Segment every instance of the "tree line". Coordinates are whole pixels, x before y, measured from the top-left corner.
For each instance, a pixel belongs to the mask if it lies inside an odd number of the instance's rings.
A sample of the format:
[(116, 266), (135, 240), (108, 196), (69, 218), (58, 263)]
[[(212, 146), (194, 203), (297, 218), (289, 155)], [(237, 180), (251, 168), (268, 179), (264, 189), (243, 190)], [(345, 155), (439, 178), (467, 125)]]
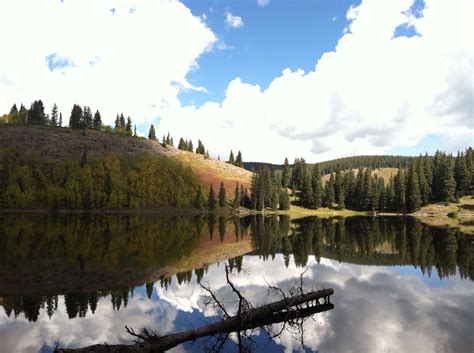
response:
[(291, 167), (286, 157), (280, 175), (265, 165), (260, 170), (254, 174), (251, 190), (253, 203), (252, 208), (257, 209), (286, 207), (287, 203), (286, 189), (290, 188), (297, 203), (307, 208), (314, 209), (324, 207), (365, 211), (379, 211), (405, 213), (415, 212), (423, 206), (432, 202), (452, 202), (463, 196), (472, 194), (474, 190), (474, 154), (471, 147), (453, 156), (439, 151), (433, 156), (426, 155), (410, 159), (410, 163), (405, 167), (400, 167), (397, 172), (387, 183), (371, 167), (361, 168), (356, 172), (352, 169), (344, 170), (339, 165), (323, 186), (320, 164), (308, 165), (303, 158), (297, 158)]

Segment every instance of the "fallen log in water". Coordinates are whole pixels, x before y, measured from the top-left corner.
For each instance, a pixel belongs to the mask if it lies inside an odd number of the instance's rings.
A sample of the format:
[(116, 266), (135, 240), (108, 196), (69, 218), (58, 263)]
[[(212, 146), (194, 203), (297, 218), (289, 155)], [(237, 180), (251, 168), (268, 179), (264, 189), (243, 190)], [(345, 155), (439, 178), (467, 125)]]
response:
[[(55, 353), (78, 352), (114, 353), (137, 352), (162, 352), (188, 341), (194, 341), (199, 338), (248, 330), (272, 324), (286, 322), (333, 309), (334, 305), (330, 303), (330, 296), (335, 292), (332, 288), (316, 291), (312, 291), (287, 298), (252, 309), (240, 312), (240, 314), (229, 317), (213, 324), (192, 330), (160, 336), (147, 336), (145, 341), (129, 345), (112, 345), (100, 344), (78, 349), (72, 349), (56, 348)], [(136, 334), (137, 338), (142, 335)]]

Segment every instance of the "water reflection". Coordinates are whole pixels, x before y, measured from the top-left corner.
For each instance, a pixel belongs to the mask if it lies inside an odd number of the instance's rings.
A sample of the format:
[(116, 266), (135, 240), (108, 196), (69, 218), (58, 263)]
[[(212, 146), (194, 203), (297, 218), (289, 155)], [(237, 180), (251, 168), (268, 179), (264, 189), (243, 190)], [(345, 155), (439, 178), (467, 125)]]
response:
[[(422, 349), (426, 351), (467, 351), (474, 343), (469, 331), (474, 325), (473, 299), (474, 249), (473, 238), (454, 230), (428, 227), (411, 218), (376, 218), (362, 217), (322, 219), (313, 217), (290, 222), (287, 217), (271, 218), (247, 217), (243, 219), (188, 217), (173, 218), (132, 216), (85, 216), (75, 215), (53, 219), (41, 216), (2, 216), (0, 222), (0, 327), (0, 351), (36, 352), (54, 347), (58, 340), (62, 346), (78, 347), (100, 342), (119, 343), (129, 340), (123, 329), (124, 325), (155, 327), (163, 333), (196, 327), (216, 318), (217, 312), (203, 305), (203, 293), (196, 280), (208, 281), (222, 299), (228, 296), (222, 267), (212, 263), (225, 261), (241, 274), (234, 281), (256, 305), (271, 300), (266, 291), (269, 282), (287, 290), (291, 287), (305, 266), (310, 266), (304, 281), (310, 286), (334, 287), (336, 309), (324, 317), (308, 323), (305, 340), (308, 349), (324, 351), (377, 351)], [(299, 349), (298, 343), (288, 334), (266, 346), (267, 351)], [(256, 338), (260, 351), (267, 343), (268, 335), (262, 331)], [(176, 351), (196, 351), (202, 348), (183, 345)], [(227, 351), (236, 348), (230, 340), (224, 347)]]

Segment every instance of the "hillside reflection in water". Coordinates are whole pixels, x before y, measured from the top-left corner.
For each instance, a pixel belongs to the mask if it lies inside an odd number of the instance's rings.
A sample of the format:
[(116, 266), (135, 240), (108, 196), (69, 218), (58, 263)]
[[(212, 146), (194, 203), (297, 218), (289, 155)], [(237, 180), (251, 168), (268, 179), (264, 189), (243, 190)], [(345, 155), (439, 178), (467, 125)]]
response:
[[(78, 347), (103, 342), (116, 343), (129, 341), (124, 326), (157, 328), (162, 333), (191, 329), (217, 319), (217, 312), (203, 303), (204, 290), (196, 283), (198, 279), (209, 284), (223, 301), (232, 295), (225, 286), (224, 261), (240, 274), (233, 279), (245, 296), (258, 306), (273, 299), (267, 295), (268, 283), (288, 290), (308, 265), (303, 281), (310, 288), (332, 287), (335, 291), (333, 298), (335, 309), (305, 322), (305, 346), (311, 351), (428, 351), (459, 352), (470, 351), (474, 344), (470, 330), (474, 325), (474, 238), (456, 231), (429, 227), (412, 218), (395, 217), (307, 218), (291, 222), (287, 217), (230, 219), (222, 218), (134, 216), (92, 216), (76, 215), (51, 218), (39, 215), (0, 217), (0, 307), (0, 352), (48, 352), (60, 341), (61, 346)], [(267, 334), (262, 330), (256, 334), (254, 351), (298, 351), (301, 347), (297, 339), (287, 332), (269, 344)], [(204, 350), (202, 342), (175, 348), (179, 352)], [(225, 352), (236, 350), (233, 341), (229, 340), (224, 347)]]

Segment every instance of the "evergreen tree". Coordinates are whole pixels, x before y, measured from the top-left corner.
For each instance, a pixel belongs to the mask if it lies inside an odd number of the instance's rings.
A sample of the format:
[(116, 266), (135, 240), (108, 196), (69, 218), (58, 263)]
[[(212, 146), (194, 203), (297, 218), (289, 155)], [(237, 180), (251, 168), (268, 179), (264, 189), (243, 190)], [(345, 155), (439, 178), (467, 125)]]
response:
[(313, 195), (313, 205), (315, 209), (319, 208), (322, 204), (323, 192), (321, 177), (318, 164), (315, 164), (312, 171), (311, 176), (311, 180)]
[(119, 127), (120, 129), (124, 129), (126, 128), (126, 124), (125, 119), (123, 113), (121, 113), (119, 119)]
[(155, 129), (153, 123), (150, 127), (148, 137), (150, 140), (154, 140), (154, 141), (158, 140), (156, 138), (156, 134)]
[(130, 117), (128, 115), (127, 119), (126, 128), (126, 133), (128, 136), (132, 136), (133, 135), (132, 128), (132, 121)]
[(186, 150), (186, 144), (183, 138), (181, 137), (179, 141), (178, 148), (178, 149), (182, 150)]
[(304, 181), (302, 193), (302, 203), (304, 207), (309, 208), (315, 208), (313, 196), (313, 192), (311, 175), (308, 173)]
[(118, 113), (116, 116), (114, 127), (114, 130), (118, 131), (116, 130), (120, 129), (120, 118)]
[(201, 141), (202, 140), (198, 140), (198, 145), (196, 149), (196, 153), (199, 154), (205, 155), (205, 148)]
[(289, 186), (290, 182), (291, 175), (288, 158), (285, 158), (282, 173), (281, 180), (282, 186), (283, 188), (287, 188)]
[(9, 115), (10, 114), (18, 114), (18, 112), (19, 112), (16, 104), (15, 104), (11, 107)]
[(82, 117), (83, 113), (82, 109), (79, 105), (75, 104), (74, 103), (73, 109), (72, 109), (69, 121), (69, 127), (73, 129), (78, 129), (82, 128)]
[(218, 203), (221, 208), (225, 207), (227, 202), (226, 197), (226, 192), (225, 187), (223, 182), (221, 182), (219, 192), (219, 201)]
[(332, 207), (332, 206), (335, 201), (335, 196), (334, 185), (335, 181), (333, 173), (332, 172), (329, 179), (326, 183), (323, 201), (323, 206), (326, 207)]
[(194, 203), (194, 207), (197, 209), (201, 210), (203, 209), (205, 205), (205, 201), (204, 197), (202, 193), (201, 187), (199, 186), (197, 191), (196, 196)]
[(405, 174), (403, 168), (399, 168), (397, 173), (394, 179), (394, 212), (405, 213), (406, 207), (406, 199), (405, 178)]
[(172, 145), (170, 134), (168, 131), (167, 136), (165, 142), (167, 145)]
[(416, 160), (417, 166), (417, 171), (419, 187), (421, 200), (421, 205), (425, 205), (429, 203), (431, 190), (426, 177), (425, 172), (425, 159), (421, 156)]
[(454, 170), (456, 185), (456, 190), (459, 196), (463, 196), (468, 194), (471, 181), (471, 176), (466, 163), (466, 158), (463, 153), (459, 153), (455, 159), (455, 170)]
[(62, 127), (63, 125), (62, 113), (60, 113), (59, 116), (59, 127)]
[(416, 211), (420, 208), (421, 204), (421, 193), (420, 195), (418, 176), (417, 170), (416, 161), (413, 161), (410, 166), (408, 170), (407, 180), (406, 195), (406, 211), (410, 213)]
[(91, 129), (93, 126), (93, 118), (92, 113), (90, 107), (84, 105), (82, 119), (83, 119), (81, 123), (83, 128), (87, 128)]
[(28, 124), (39, 125), (46, 125), (48, 122), (45, 115), (44, 110), (43, 102), (40, 100), (36, 101), (34, 101), (31, 105), (30, 109), (28, 112), (27, 120)]
[(56, 127), (58, 124), (58, 108), (56, 104), (54, 104), (52, 109), (51, 116), (51, 123), (50, 121), (51, 126)]
[(134, 131), (133, 136), (136, 137), (137, 137), (137, 132), (136, 125), (134, 125)]
[(235, 164), (235, 161), (233, 152), (231, 149), (229, 158), (228, 163), (231, 164)]
[(94, 115), (93, 122), (93, 128), (97, 130), (101, 130), (100, 129), (102, 125), (101, 115), (99, 111), (97, 109)]
[(235, 160), (235, 165), (239, 167), (243, 168), (243, 164), (242, 155), (240, 151), (239, 150), (237, 156)]
[(211, 182), (210, 186), (208, 198), (208, 208), (211, 212), (212, 211), (216, 209), (216, 203), (215, 196), (212, 183)]
[(290, 207), (290, 201), (288, 193), (286, 189), (280, 188), (279, 193), (279, 209), (282, 210), (288, 210)]
[(241, 196), (239, 185), (237, 181), (234, 193), (233, 206), (234, 209), (238, 208), (240, 206), (241, 200), (243, 196), (242, 194)]
[(192, 152), (194, 152), (194, 149), (193, 144), (191, 139), (190, 139), (187, 144), (187, 151)]

